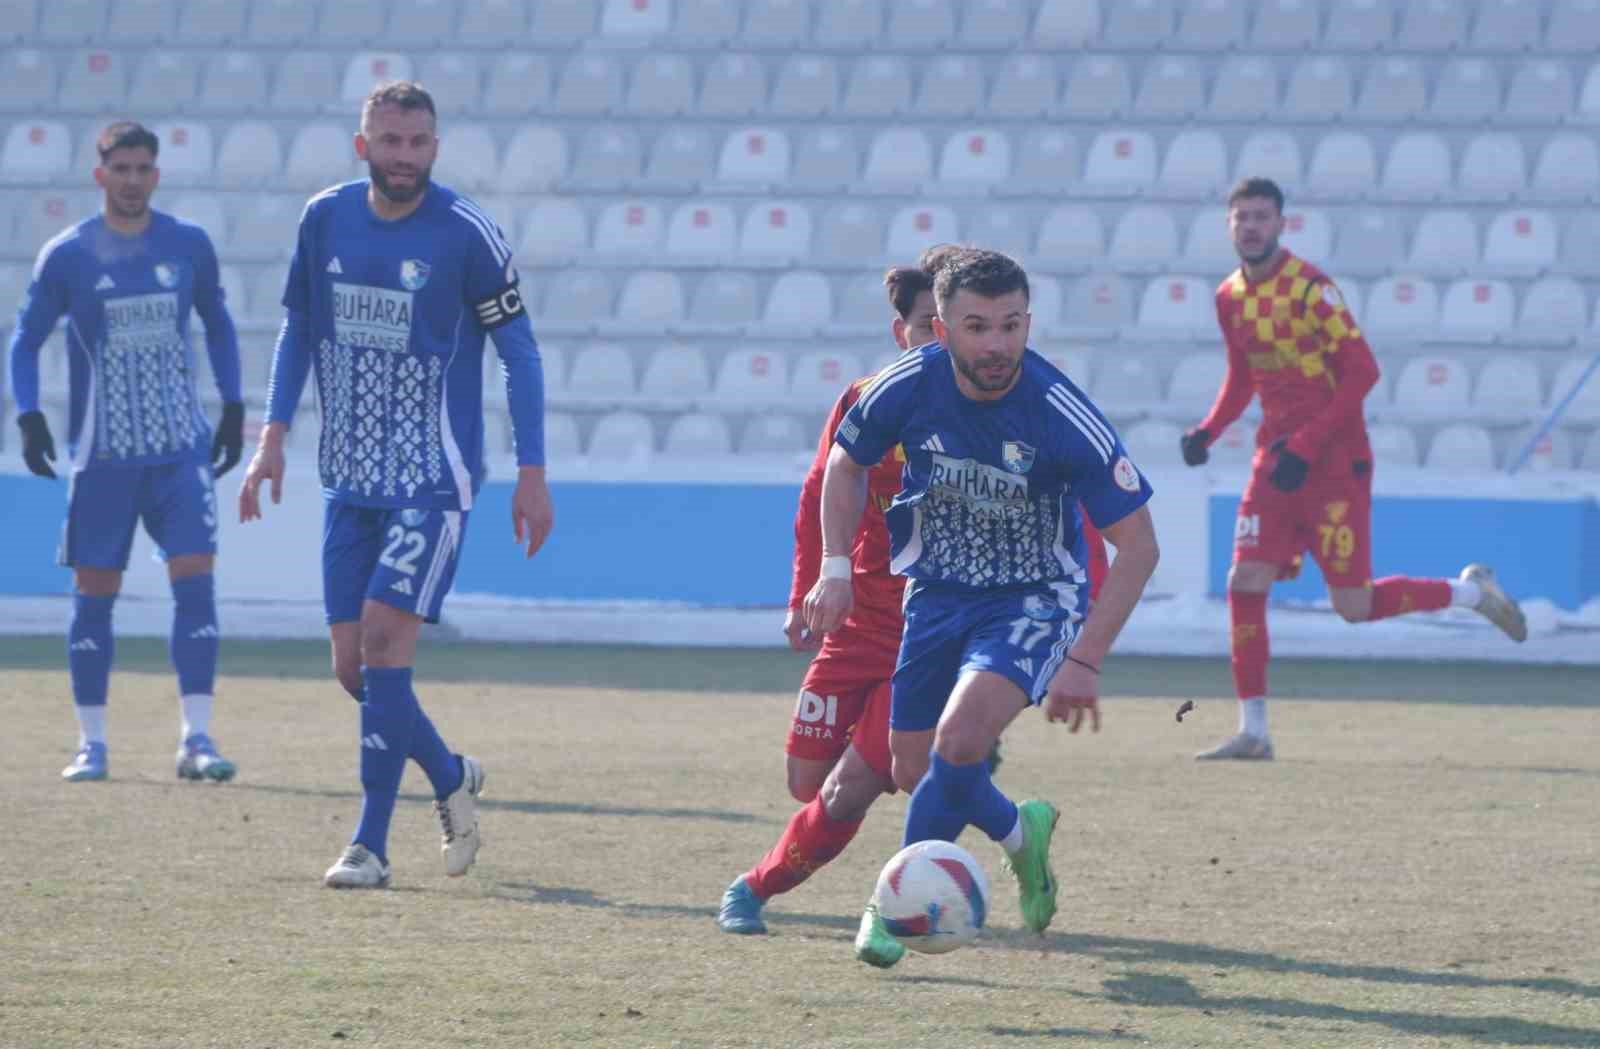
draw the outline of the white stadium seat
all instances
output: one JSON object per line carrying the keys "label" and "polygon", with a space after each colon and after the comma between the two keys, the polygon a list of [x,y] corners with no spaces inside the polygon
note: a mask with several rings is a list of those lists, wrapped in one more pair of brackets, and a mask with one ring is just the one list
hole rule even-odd
{"label": "white stadium seat", "polygon": [[1141,300],[1138,323],[1141,335],[1154,338],[1172,338],[1187,339],[1216,334],[1214,303],[1212,289],[1199,279],[1179,276],[1162,276],[1153,279],[1145,289]]}
{"label": "white stadium seat", "polygon": [[1172,34],[1175,14],[1173,0],[1133,0],[1129,2],[1108,4],[1103,38],[1106,45],[1120,49],[1147,49],[1159,46]]}
{"label": "white stadium seat", "polygon": [[645,177],[665,190],[677,189],[687,193],[699,184],[714,179],[714,153],[708,132],[680,125],[657,136],[645,172]]}
{"label": "white stadium seat", "polygon": [[214,3],[209,0],[185,0],[181,16],[176,21],[174,40],[185,45],[215,45],[240,39],[244,35],[247,4]]}
{"label": "white stadium seat", "polygon": [[1577,93],[1577,87],[1571,70],[1565,62],[1546,59],[1527,63],[1519,68],[1512,78],[1503,109],[1503,116],[1520,121],[1549,123],[1565,119],[1573,110]]}
{"label": "white stadium seat", "polygon": [[311,36],[315,28],[316,6],[313,0],[256,0],[250,6],[250,13],[245,32],[248,41],[254,46],[290,44]]}
{"label": "white stadium seat", "polygon": [[170,211],[174,216],[197,225],[205,230],[219,256],[227,255],[230,229],[226,212],[219,197],[213,193],[187,192],[172,201]]}
{"label": "white stadium seat", "polygon": [[1333,56],[1318,56],[1302,60],[1296,65],[1290,76],[1285,98],[1284,111],[1287,116],[1300,120],[1328,120],[1342,117],[1352,109],[1354,93],[1353,80],[1349,66],[1343,59]]}
{"label": "white stadium seat", "polygon": [[124,46],[131,44],[145,44],[164,40],[173,34],[178,0],[120,0],[110,8],[106,37]]}
{"label": "white stadium seat", "polygon": [[1168,146],[1157,181],[1157,189],[1165,194],[1187,197],[1197,197],[1208,200],[1218,195],[1226,183],[1228,175],[1226,146],[1220,134],[1206,129],[1187,129],[1174,136]]}
{"label": "white stadium seat", "polygon": [[1510,286],[1503,281],[1466,279],[1453,282],[1445,293],[1440,316],[1440,335],[1455,341],[1490,341],[1512,332],[1515,320],[1515,301]]}
{"label": "white stadium seat", "polygon": [[487,125],[452,122],[446,126],[440,138],[439,150],[434,169],[438,180],[456,190],[470,192],[480,191],[496,183],[499,169],[497,149],[493,135]]}
{"label": "white stadium seat", "polygon": [[[1564,420],[1573,423],[1600,423],[1600,372],[1596,372],[1580,389],[1567,408]],[[1550,399],[1552,407],[1566,398],[1572,391],[1591,363],[1591,356],[1570,357],[1559,367],[1552,382]]]}
{"label": "white stadium seat", "polygon": [[1236,164],[1236,176],[1241,179],[1251,177],[1269,177],[1288,190],[1298,186],[1301,180],[1302,162],[1298,141],[1285,131],[1262,131],[1250,135],[1242,145]]}
{"label": "white stadium seat", "polygon": [[1100,272],[1089,274],[1075,282],[1069,294],[1062,318],[1065,336],[1091,338],[1112,334],[1133,323],[1135,312],[1134,292],[1127,281],[1116,274]]}
{"label": "white stadium seat", "polygon": [[1284,214],[1285,226],[1282,243],[1294,253],[1320,267],[1325,268],[1329,266],[1332,255],[1332,224],[1326,213],[1318,209],[1292,207]]}
{"label": "white stadium seat", "polygon": [[7,181],[27,181],[44,180],[68,172],[71,156],[71,145],[67,127],[60,122],[43,120],[28,120],[12,126],[7,133],[3,149],[0,153],[0,172]]}
{"label": "white stadium seat", "polygon": [[206,112],[223,110],[234,111],[252,111],[265,106],[268,98],[268,78],[265,64],[257,53],[232,50],[211,54],[206,63],[201,88],[193,104],[197,110]]}
{"label": "white stadium seat", "polygon": [[876,133],[869,148],[863,178],[868,183],[908,184],[921,182],[932,178],[932,147],[925,133],[916,128],[892,127]]}
{"label": "white stadium seat", "polygon": [[984,77],[982,68],[973,57],[945,55],[926,65],[913,108],[918,115],[928,117],[965,117],[981,109],[983,104]]}
{"label": "white stadium seat", "polygon": [[783,332],[793,335],[814,335],[832,320],[834,306],[831,284],[822,273],[805,270],[791,270],[780,275],[770,289],[765,310],[761,319],[763,328],[773,333]]}
{"label": "white stadium seat", "polygon": [[742,117],[766,108],[768,90],[765,70],[761,62],[747,54],[723,54],[714,59],[707,68],[700,88],[698,110],[700,114],[710,116]]}
{"label": "white stadium seat", "polygon": [[1448,193],[1452,183],[1452,162],[1448,143],[1438,134],[1424,132],[1403,134],[1391,145],[1384,168],[1382,187],[1383,194],[1400,199],[1430,199]]}
{"label": "white stadium seat", "polygon": [[385,28],[385,5],[383,0],[340,0],[340,2],[321,4],[314,35],[323,40],[336,40],[358,45],[377,40]]}
{"label": "white stadium seat", "polygon": [[1419,418],[1460,417],[1468,415],[1471,387],[1470,378],[1466,367],[1456,358],[1432,356],[1411,358],[1403,367],[1394,387],[1394,404],[1399,413]]}
{"label": "white stadium seat", "polygon": [[[1521,469],[1534,473],[1569,470],[1574,467],[1574,452],[1572,439],[1568,432],[1558,428],[1541,435],[1535,443]],[[1519,455],[1536,433],[1536,424],[1532,424],[1513,435],[1508,447],[1510,457]]]}
{"label": "white stadium seat", "polygon": [[533,112],[541,112],[549,107],[552,93],[552,72],[549,59],[545,56],[514,51],[500,56],[490,68],[483,96],[483,107],[486,113],[521,116]]}
{"label": "white stadium seat", "polygon": [[796,419],[788,415],[764,414],[750,417],[747,421],[738,446],[739,453],[743,455],[780,455],[789,456],[804,453],[807,448],[807,436]]}
{"label": "white stadium seat", "polygon": [[1256,120],[1277,109],[1279,89],[1277,71],[1272,62],[1259,56],[1251,55],[1225,59],[1218,69],[1212,91],[1209,113],[1215,118],[1226,120]]}
{"label": "white stadium seat", "polygon": [[1176,461],[1179,454],[1179,446],[1183,431],[1180,426],[1171,421],[1146,419],[1129,426],[1121,435],[1124,445],[1130,457],[1147,469]]}
{"label": "white stadium seat", "polygon": [[1012,178],[1009,184],[994,188],[997,193],[1013,192],[1022,196],[1033,196],[1043,193],[1058,193],[1064,182],[1069,183],[1076,178],[1082,166],[1077,138],[1070,133],[1051,127],[1023,130],[1015,154]]}
{"label": "white stadium seat", "polygon": [[735,131],[727,136],[722,145],[716,175],[721,182],[735,182],[775,183],[784,181],[788,175],[790,163],[790,146],[788,137],[783,131],[770,128],[749,128]]}
{"label": "white stadium seat", "polygon": [[564,115],[584,115],[595,116],[621,110],[623,101],[623,86],[620,62],[610,55],[591,52],[579,52],[570,59],[563,68],[553,101],[555,111]]}
{"label": "white stadium seat", "polygon": [[1030,341],[1054,338],[1061,327],[1060,319],[1064,308],[1064,298],[1059,281],[1054,277],[1042,273],[1029,276]]}
{"label": "white stadium seat", "polygon": [[1099,120],[1128,115],[1132,107],[1131,77],[1126,63],[1118,57],[1101,54],[1081,57],[1071,65],[1067,76],[1060,106],[1062,113],[1070,118]]}
{"label": "white stadium seat", "polygon": [[[1394,121],[1418,117],[1426,108],[1426,83],[1420,63],[1410,58],[1390,57],[1377,60],[1368,69],[1360,90],[1355,113],[1363,120]],[[1335,18],[1333,22],[1338,23],[1343,18]]]}
{"label": "white stadium seat", "polygon": [[708,259],[732,257],[737,251],[738,224],[731,209],[726,205],[692,202],[680,206],[673,214],[667,228],[665,251],[670,255]]}
{"label": "white stadium seat", "polygon": [[1600,49],[1600,19],[1596,18],[1596,0],[1555,0],[1551,8],[1544,40],[1545,48],[1553,51],[1591,54]]}
{"label": "white stadium seat", "polygon": [[1121,216],[1113,232],[1108,255],[1113,266],[1123,272],[1159,272],[1179,256],[1177,224],[1171,210],[1163,207],[1146,205],[1131,208]]}
{"label": "white stadium seat", "polygon": [[600,36],[607,37],[647,38],[665,34],[671,23],[671,0],[605,0],[600,20]]}
{"label": "white stadium seat", "polygon": [[1483,59],[1467,58],[1448,62],[1438,74],[1426,119],[1444,123],[1478,123],[1498,116],[1502,105],[1502,85],[1494,66]]}
{"label": "white stadium seat", "polygon": [[1009,176],[1011,165],[1010,141],[1006,134],[995,129],[968,129],[955,132],[944,143],[939,166],[939,179],[946,183],[989,185],[1000,182]]}
{"label": "white stadium seat", "polygon": [[323,52],[294,51],[287,54],[278,66],[270,104],[275,112],[289,111],[320,112],[333,100],[340,97],[339,75],[335,69],[332,56]]}
{"label": "white stadium seat", "polygon": [[909,67],[905,59],[896,56],[870,55],[856,60],[840,106],[840,112],[853,117],[884,117],[909,111],[911,99],[911,80]]}
{"label": "white stadium seat", "polygon": [[958,35],[964,48],[1010,50],[1020,45],[1028,30],[1029,5],[1026,0],[972,0],[959,5],[962,12],[962,20]]}
{"label": "white stadium seat", "polygon": [[831,57],[808,54],[797,54],[787,59],[781,68],[774,86],[770,107],[771,113],[790,117],[818,116],[833,109],[838,95],[839,72]]}
{"label": "white stadium seat", "polygon": [[1050,363],[1063,373],[1081,390],[1087,390],[1091,387],[1093,352],[1089,349],[1081,346],[1067,347],[1052,346],[1038,351]]}
{"label": "white stadium seat", "polygon": [[1474,414],[1477,418],[1497,422],[1520,422],[1534,420],[1540,413],[1544,400],[1538,367],[1525,357],[1497,356],[1485,363],[1479,373],[1475,387],[1473,402]]}
{"label": "white stadium seat", "polygon": [[1374,458],[1380,469],[1392,466],[1414,469],[1419,463],[1419,452],[1416,437],[1409,427],[1394,423],[1383,423],[1368,427],[1368,432]]}
{"label": "white stadium seat", "polygon": [[1042,0],[1033,25],[1032,44],[1045,48],[1063,48],[1080,47],[1092,42],[1100,36],[1101,19],[1099,5],[1078,0]]}
{"label": "white stadium seat", "polygon": [[643,257],[653,255],[659,251],[665,233],[665,219],[659,206],[653,203],[637,201],[624,201],[608,205],[601,212],[594,231],[594,249],[597,254]]}
{"label": "white stadium seat", "polygon": [[1592,136],[1564,133],[1554,136],[1545,142],[1539,153],[1531,184],[1533,193],[1540,197],[1574,201],[1589,198],[1600,192],[1600,149]]}
{"label": "white stadium seat", "polygon": [[636,412],[620,411],[605,415],[596,424],[589,441],[588,455],[591,460],[619,464],[644,464],[652,458],[654,437],[649,418]]}
{"label": "white stadium seat", "polygon": [[883,24],[884,6],[883,0],[816,0],[817,19],[814,37],[816,42],[828,48],[857,49],[868,47],[877,39]]}
{"label": "white stadium seat", "polygon": [[1147,132],[1119,129],[1102,132],[1094,139],[1086,159],[1083,181],[1102,192],[1135,193],[1154,182],[1157,168],[1158,156],[1153,137]]}
{"label": "white stadium seat", "polygon": [[1005,59],[997,74],[988,101],[988,112],[994,116],[1015,117],[1041,117],[1055,106],[1058,86],[1053,63],[1046,61],[1039,56],[1024,54]]}
{"label": "white stadium seat", "polygon": [[[388,10],[388,20],[381,37],[391,46],[424,49],[437,46],[456,32],[456,5],[448,0],[388,0],[382,6]],[[425,85],[432,91],[434,85],[425,81]],[[507,39],[516,39],[513,35],[508,34]]]}
{"label": "white stadium seat", "polygon": [[180,51],[152,50],[146,52],[136,65],[129,93],[128,106],[136,112],[169,112],[187,108],[195,101],[199,73],[193,55]]}
{"label": "white stadium seat", "polygon": [[1477,227],[1471,215],[1465,211],[1435,210],[1424,213],[1418,224],[1407,265],[1411,270],[1428,275],[1454,275],[1474,266],[1480,257]]}
{"label": "white stadium seat", "polygon": [[1529,286],[1524,293],[1516,333],[1519,341],[1558,343],[1570,342],[1581,335],[1589,319],[1588,303],[1583,288],[1571,276],[1544,277]]}
{"label": "white stadium seat", "polygon": [[1532,275],[1552,265],[1557,257],[1557,229],[1554,217],[1547,212],[1534,210],[1517,210],[1498,213],[1491,222],[1486,236],[1483,262],[1486,269],[1495,273],[1520,276]]}
{"label": "white stadium seat", "polygon": [[626,350],[620,346],[608,343],[595,343],[586,346],[575,355],[566,384],[567,397],[587,404],[614,403],[620,400],[631,400],[635,395],[635,377],[633,360]]}
{"label": "white stadium seat", "polygon": [[1184,265],[1193,271],[1210,273],[1232,271],[1239,263],[1225,216],[1212,209],[1203,209],[1195,213],[1191,220],[1186,238],[1183,259]]}
{"label": "white stadium seat", "polygon": [[578,333],[594,331],[597,319],[610,318],[614,297],[613,289],[609,280],[601,273],[583,270],[564,270],[550,281],[544,297],[542,310],[535,329],[543,333]]}
{"label": "white stadium seat", "polygon": [[1251,41],[1256,48],[1275,50],[1298,50],[1307,48],[1315,42],[1318,34],[1318,5],[1304,0],[1265,0],[1257,10]]}
{"label": "white stadium seat", "polygon": [[1600,472],[1600,430],[1596,430],[1589,438],[1583,452],[1578,468],[1593,472]]}
{"label": "white stadium seat", "polygon": [[1578,101],[1576,111],[1579,119],[1592,123],[1600,119],[1600,62],[1592,65],[1585,79]]}
{"label": "white stadium seat", "polygon": [[747,211],[741,230],[738,252],[744,260],[775,262],[800,259],[809,253],[812,239],[812,219],[810,209],[799,202],[773,200],[757,202]]}
{"label": "white stadium seat", "polygon": [[797,358],[788,395],[795,404],[808,410],[827,407],[837,399],[847,385],[865,374],[859,358],[847,352],[812,351]]}
{"label": "white stadium seat", "polygon": [[1432,333],[1437,326],[1438,312],[1438,293],[1432,282],[1412,276],[1400,276],[1379,281],[1372,288],[1368,298],[1363,326],[1371,334],[1407,338],[1419,338]]}
{"label": "white stadium seat", "polygon": [[287,267],[283,265],[272,265],[258,269],[251,280],[249,295],[249,316],[262,323],[281,322],[284,315],[282,301],[287,279]]}
{"label": "white stadium seat", "polygon": [[1460,193],[1469,197],[1494,199],[1517,196],[1524,191],[1527,181],[1527,159],[1520,138],[1512,134],[1500,132],[1480,135],[1470,140],[1463,153],[1456,187]]}
{"label": "white stadium seat", "polygon": [[104,50],[89,50],[72,55],[65,63],[65,71],[56,101],[56,109],[76,112],[101,113],[121,109],[125,104],[127,75],[121,55]]}
{"label": "white stadium seat", "polygon": [[1365,209],[1346,217],[1340,229],[1333,257],[1333,267],[1341,273],[1368,276],[1387,272],[1405,252],[1403,233],[1397,220],[1386,211],[1374,209]]}
{"label": "white stadium seat", "polygon": [[42,113],[53,107],[56,93],[56,64],[50,53],[32,48],[10,48],[0,53],[0,78],[11,86],[0,101],[0,111],[27,113]]}
{"label": "white stadium seat", "polygon": [[[529,37],[548,47],[557,47],[578,42],[594,34],[598,7],[593,0],[541,0],[533,6]],[[505,42],[503,38],[495,42],[503,47]]]}
{"label": "white stadium seat", "polygon": [[568,413],[553,412],[545,414],[545,449],[547,460],[553,462],[568,462],[581,456],[581,446],[577,419]]}
{"label": "white stadium seat", "polygon": [[[1242,466],[1250,462],[1256,450],[1257,427],[1248,421],[1240,420],[1230,426],[1220,434],[1210,447],[1210,461],[1220,466]],[[1177,455],[1176,444],[1171,446]]]}
{"label": "white stadium seat", "polygon": [[786,402],[787,378],[784,357],[764,350],[736,350],[726,356],[718,370],[714,394],[715,410],[726,413],[761,411]]}
{"label": "white stadium seat", "polygon": [[[482,105],[482,71],[476,56],[457,53],[435,53],[423,55],[418,72],[419,80],[433,98],[437,111],[444,117],[466,112],[477,113]],[[445,0],[414,0],[414,2],[430,2],[443,6]]]}
{"label": "white stadium seat", "polygon": [[1378,167],[1375,149],[1371,137],[1358,132],[1341,131],[1328,134],[1319,140],[1313,151],[1307,174],[1307,187],[1315,193],[1343,196],[1363,196],[1376,187]]}
{"label": "white stadium seat", "polygon": [[848,128],[830,127],[814,127],[804,133],[794,159],[789,181],[798,186],[805,186],[818,190],[839,189],[853,183],[857,176],[859,153],[853,133]]}
{"label": "white stadium seat", "polygon": [[517,252],[517,258],[525,264],[547,263],[580,258],[589,250],[588,222],[583,210],[576,200],[569,198],[546,198],[536,202],[529,211],[524,227],[525,231]]}
{"label": "white stadium seat", "polygon": [[681,281],[676,273],[662,270],[642,270],[629,274],[618,298],[613,321],[600,321],[598,326],[602,332],[622,334],[652,334],[677,325],[685,317],[686,297]]}
{"label": "white stadium seat", "polygon": [[1049,261],[1053,264],[1068,264],[1076,268],[1085,268],[1097,261],[1104,252],[1106,235],[1102,219],[1095,209],[1076,205],[1060,205],[1046,214],[1041,224],[1036,250],[1040,259]]}
{"label": "white stadium seat", "polygon": [[634,69],[625,104],[627,112],[644,116],[673,117],[685,113],[694,106],[694,69],[686,56],[671,54],[653,54],[641,59]]}
{"label": "white stadium seat", "polygon": [[1140,117],[1154,119],[1184,119],[1202,110],[1205,105],[1205,72],[1197,59],[1179,56],[1167,56],[1148,64],[1144,79],[1135,98],[1133,112]]}
{"label": "white stadium seat", "polygon": [[681,410],[707,394],[711,387],[711,375],[709,365],[702,350],[694,346],[675,344],[662,347],[652,354],[646,366],[640,383],[639,394],[650,407]]}
{"label": "white stadium seat", "polygon": [[1036,218],[1023,208],[985,202],[982,206],[967,212],[963,220],[964,236],[968,243],[984,245],[1024,261],[1031,257]]}
{"label": "white stadium seat", "polygon": [[890,223],[884,253],[894,259],[914,259],[925,249],[937,244],[959,242],[959,228],[954,211],[943,205],[905,207],[896,212]]}
{"label": "white stadium seat", "polygon": [[1173,370],[1167,393],[1167,402],[1171,409],[1182,418],[1192,417],[1198,419],[1215,400],[1227,369],[1227,356],[1220,351],[1207,351],[1187,355],[1181,359]]}
{"label": "white stadium seat", "polygon": [[1514,51],[1538,48],[1541,28],[1541,12],[1538,5],[1531,5],[1522,0],[1481,0],[1471,34],[1471,46],[1476,49],[1491,51]]}
{"label": "white stadium seat", "polygon": [[727,420],[723,416],[699,412],[691,412],[676,417],[668,426],[663,449],[665,454],[683,458],[713,458],[729,455],[733,447]]}
{"label": "white stadium seat", "polygon": [[1180,8],[1180,17],[1176,39],[1178,46],[1201,51],[1221,51],[1234,47],[1246,37],[1247,7],[1245,0],[1197,0]]}
{"label": "white stadium seat", "polygon": [[[304,200],[295,196],[268,194],[253,194],[248,196],[236,214],[229,255],[244,259],[288,259],[295,249],[295,232],[302,213]],[[277,297],[275,293],[273,301],[276,307]]]}
{"label": "white stadium seat", "polygon": [[1480,426],[1468,424],[1453,424],[1442,428],[1435,434],[1428,453],[1427,464],[1429,469],[1456,473],[1489,472],[1495,468],[1494,448],[1489,433]]}
{"label": "white stadium seat", "polygon": [[754,327],[759,319],[756,277],[749,272],[716,271],[706,275],[698,284],[691,301],[687,323],[683,330],[699,334],[740,334]]}
{"label": "white stadium seat", "polygon": [[743,32],[740,41],[743,45],[791,50],[808,35],[812,11],[811,6],[806,0],[745,0],[745,15]]}
{"label": "white stadium seat", "polygon": [[882,219],[875,209],[866,205],[854,202],[837,205],[825,216],[817,240],[816,251],[825,259],[857,266],[865,259],[873,259],[882,255],[884,242],[884,228]]}
{"label": "white stadium seat", "polygon": [[1564,228],[1558,266],[1563,271],[1578,277],[1600,277],[1600,211],[1590,208],[1567,211],[1563,217]]}
{"label": "white stadium seat", "polygon": [[1157,410],[1162,400],[1161,382],[1156,370],[1142,357],[1118,354],[1104,360],[1096,372],[1093,395],[1095,403],[1106,414],[1114,419],[1125,419],[1143,416]]}
{"label": "white stadium seat", "polygon": [[514,133],[504,153],[497,188],[505,192],[535,192],[547,189],[567,175],[568,151],[565,135],[550,125],[524,125]]}
{"label": "white stadium seat", "polygon": [[293,185],[309,188],[319,188],[348,177],[354,169],[356,160],[351,142],[350,133],[346,128],[332,123],[314,123],[301,127],[290,146],[284,176]]}
{"label": "white stadium seat", "polygon": [[351,57],[345,68],[338,96],[352,106],[359,106],[375,86],[390,80],[411,80],[411,57],[396,51],[363,51]]}

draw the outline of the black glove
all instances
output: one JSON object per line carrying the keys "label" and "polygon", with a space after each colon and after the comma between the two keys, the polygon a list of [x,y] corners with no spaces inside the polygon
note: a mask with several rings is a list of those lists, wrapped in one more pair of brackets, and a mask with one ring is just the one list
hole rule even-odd
{"label": "black glove", "polygon": [[211,452],[211,459],[215,475],[218,479],[239,463],[242,456],[243,438],[244,407],[241,402],[225,402],[214,436]]}
{"label": "black glove", "polygon": [[1309,462],[1287,448],[1287,438],[1281,438],[1270,446],[1270,450],[1278,452],[1278,458],[1269,477],[1273,486],[1285,492],[1292,492],[1300,488],[1305,482],[1309,469]]}
{"label": "black glove", "polygon": [[1180,447],[1183,459],[1186,465],[1193,467],[1205,464],[1209,458],[1208,444],[1210,436],[1208,430],[1201,428],[1196,428],[1184,434],[1180,439]]}
{"label": "black glove", "polygon": [[17,421],[23,437],[23,460],[34,475],[55,479],[57,475],[48,463],[56,459],[56,451],[46,418],[42,412],[36,410],[19,415]]}

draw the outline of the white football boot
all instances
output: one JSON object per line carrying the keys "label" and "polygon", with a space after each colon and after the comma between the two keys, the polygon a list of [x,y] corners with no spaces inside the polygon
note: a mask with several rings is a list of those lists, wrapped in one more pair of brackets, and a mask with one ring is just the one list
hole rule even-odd
{"label": "white football boot", "polygon": [[1256,736],[1241,732],[1214,748],[1195,754],[1195,760],[1252,760],[1269,761],[1274,760],[1274,749],[1270,738]]}
{"label": "white football boot", "polygon": [[1501,630],[1515,642],[1524,642],[1527,637],[1527,626],[1525,616],[1517,602],[1512,599],[1498,583],[1492,569],[1485,565],[1474,563],[1465,567],[1458,578],[1462,581],[1474,583],[1480,588],[1481,596],[1478,602],[1473,608]]}
{"label": "white football boot", "polygon": [[387,888],[390,882],[391,868],[363,845],[353,844],[345,849],[340,858],[325,874],[324,885],[330,888]]}
{"label": "white football boot", "polygon": [[442,801],[435,801],[433,806],[440,823],[442,834],[442,850],[446,874],[452,877],[464,875],[473,863],[482,843],[477,810],[477,799],[486,781],[486,774],[480,762],[472,757],[462,755],[463,779],[457,790]]}

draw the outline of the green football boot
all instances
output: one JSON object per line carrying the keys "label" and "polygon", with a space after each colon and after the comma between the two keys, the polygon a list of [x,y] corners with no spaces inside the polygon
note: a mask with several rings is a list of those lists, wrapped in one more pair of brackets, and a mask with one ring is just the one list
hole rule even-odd
{"label": "green football boot", "polygon": [[1060,814],[1050,802],[1029,799],[1019,805],[1019,818],[1023,831],[1023,844],[1017,852],[1009,854],[1005,864],[1018,883],[1021,910],[1025,926],[1034,932],[1043,933],[1050,924],[1056,911],[1057,884],[1049,859],[1050,842]]}
{"label": "green football boot", "polygon": [[874,903],[868,903],[863,913],[859,930],[855,940],[855,952],[858,959],[872,966],[887,969],[899,962],[907,949],[889,933]]}

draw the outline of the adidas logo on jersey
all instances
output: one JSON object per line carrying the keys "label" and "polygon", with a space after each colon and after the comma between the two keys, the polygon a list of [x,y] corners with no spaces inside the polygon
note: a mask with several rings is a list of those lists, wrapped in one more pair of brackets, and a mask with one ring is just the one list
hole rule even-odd
{"label": "adidas logo on jersey", "polygon": [[386,743],[380,734],[376,733],[372,733],[362,737],[361,744],[363,748],[385,751],[389,749]]}
{"label": "adidas logo on jersey", "polygon": [[116,285],[109,275],[102,275],[95,285],[95,290],[101,291],[114,289]]}
{"label": "adidas logo on jersey", "polygon": [[192,639],[219,638],[220,634],[216,626],[211,624],[207,624],[190,633],[189,638]]}
{"label": "adidas logo on jersey", "polygon": [[938,435],[935,434],[922,443],[921,449],[939,453],[944,453],[945,449]]}
{"label": "adidas logo on jersey", "polygon": [[74,642],[70,646],[70,651],[94,652],[99,650],[95,641],[91,638],[84,638],[78,641]]}
{"label": "adidas logo on jersey", "polygon": [[1024,657],[1014,661],[1014,666],[1019,670],[1030,677],[1034,675],[1034,665],[1031,657]]}
{"label": "adidas logo on jersey", "polygon": [[413,588],[409,579],[399,579],[389,587],[391,590],[408,596],[414,593]]}
{"label": "adidas logo on jersey", "polygon": [[343,271],[339,258],[336,256],[331,259],[326,268],[326,272],[330,274],[338,274],[342,275]]}

